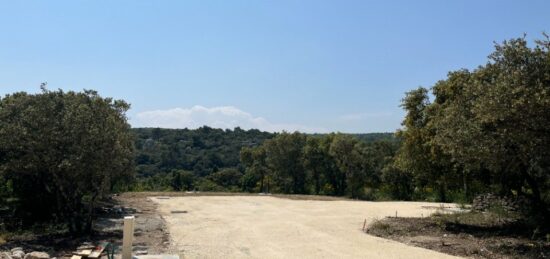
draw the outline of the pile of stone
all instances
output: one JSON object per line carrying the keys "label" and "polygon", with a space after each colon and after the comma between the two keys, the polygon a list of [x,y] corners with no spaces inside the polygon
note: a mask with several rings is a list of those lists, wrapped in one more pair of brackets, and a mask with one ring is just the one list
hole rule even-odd
{"label": "pile of stone", "polygon": [[25,253],[23,249],[21,247],[12,248],[10,252],[1,252],[0,255],[0,259],[50,259],[50,258],[49,254],[44,252],[34,251],[29,253]]}
{"label": "pile of stone", "polygon": [[489,193],[483,194],[475,197],[472,203],[472,209],[475,211],[481,211],[479,212],[487,211],[493,208],[500,208],[507,212],[518,212],[522,209],[525,209],[528,205],[528,200],[523,197],[505,197],[494,195],[496,194]]}
{"label": "pile of stone", "polygon": [[110,205],[99,208],[96,208],[96,212],[99,214],[104,214],[123,215],[127,215],[131,214],[136,213],[136,210],[132,208],[118,205]]}

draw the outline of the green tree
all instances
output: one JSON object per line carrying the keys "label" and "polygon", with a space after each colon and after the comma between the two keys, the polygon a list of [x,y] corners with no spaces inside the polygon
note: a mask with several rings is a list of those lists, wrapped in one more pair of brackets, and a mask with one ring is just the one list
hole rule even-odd
{"label": "green tree", "polygon": [[396,133],[398,137],[402,139],[402,145],[398,151],[394,162],[398,169],[414,176],[415,184],[420,190],[420,198],[425,198],[422,190],[426,187],[435,188],[437,191],[437,200],[442,201],[448,201],[447,193],[449,188],[449,179],[452,166],[451,161],[434,142],[435,133],[433,125],[433,116],[439,111],[437,106],[432,105],[429,101],[427,89],[421,87],[406,93],[401,105],[407,113],[402,124],[404,128]]}
{"label": "green tree", "polygon": [[240,171],[234,168],[226,168],[212,174],[208,176],[208,179],[220,186],[221,186],[230,190],[232,190],[236,191],[240,189],[241,183],[241,179],[243,175]]}
{"label": "green tree", "polygon": [[345,174],[345,179],[342,179],[345,183],[347,191],[351,198],[363,198],[365,185],[367,178],[367,170],[364,158],[366,157],[363,148],[356,138],[354,138],[348,135],[341,134],[337,134],[334,138],[329,151],[331,155],[335,160],[339,170]]}
{"label": "green tree", "polygon": [[410,173],[401,169],[394,163],[388,163],[382,170],[382,181],[387,185],[384,187],[388,188],[392,199],[403,200],[408,200],[412,199],[414,186],[413,181],[413,175]]}
{"label": "green tree", "polygon": [[313,193],[317,195],[319,194],[323,185],[323,179],[327,172],[330,168],[328,165],[330,159],[331,159],[326,149],[323,149],[321,144],[322,138],[316,137],[308,137],[304,149],[304,168],[309,171],[308,181],[313,183]]}
{"label": "green tree", "polygon": [[172,186],[173,190],[178,191],[186,190],[188,191],[193,189],[194,185],[195,177],[193,173],[188,171],[182,170],[172,170],[171,174],[172,176]]}
{"label": "green tree", "polygon": [[437,118],[437,144],[456,161],[466,168],[471,170],[487,168],[500,183],[501,192],[510,194],[514,192],[529,196],[539,209],[547,212],[549,200],[548,192],[550,185],[550,132],[548,128],[550,121],[550,42],[547,36],[545,40],[537,41],[534,47],[530,48],[525,38],[515,39],[496,45],[489,62],[473,71],[459,71],[450,73],[448,78],[440,82],[434,87],[435,101],[442,109]]}
{"label": "green tree", "polygon": [[323,192],[326,194],[341,196],[345,195],[346,191],[346,176],[345,172],[341,171],[336,162],[336,159],[332,155],[330,150],[333,142],[337,134],[332,133],[325,136],[320,140],[319,147],[325,155],[325,159],[323,160],[325,173],[324,172],[327,183],[323,187]]}
{"label": "green tree", "polygon": [[278,186],[283,192],[288,193],[301,194],[306,193],[305,175],[305,171],[303,167],[303,147],[305,146],[306,136],[303,134],[296,132],[291,134],[289,133],[283,132],[265,143],[266,153],[266,160],[269,167]]}
{"label": "green tree", "polygon": [[123,101],[103,98],[96,92],[89,90],[79,92],[47,91],[44,85],[40,94],[28,94],[23,92],[7,95],[0,100],[0,152],[1,156],[0,171],[13,185],[14,195],[20,200],[18,205],[25,214],[21,216],[31,220],[43,220],[54,219],[60,222],[66,222],[70,230],[75,233],[91,230],[95,202],[109,193],[113,186],[118,182],[130,179],[134,170],[133,141],[125,115],[130,106]]}
{"label": "green tree", "polygon": [[257,146],[259,147],[250,148],[246,147],[241,150],[241,161],[246,168],[245,177],[243,180],[243,188],[247,191],[253,191],[259,182],[259,192],[269,192],[269,183],[267,183],[269,175],[269,170],[266,159],[267,159],[266,150],[264,146]]}

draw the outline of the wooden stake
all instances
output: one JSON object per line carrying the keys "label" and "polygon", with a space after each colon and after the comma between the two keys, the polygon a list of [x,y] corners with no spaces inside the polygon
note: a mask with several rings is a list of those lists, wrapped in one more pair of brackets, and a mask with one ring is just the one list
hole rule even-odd
{"label": "wooden stake", "polygon": [[397,210],[395,213],[395,218],[397,218]]}
{"label": "wooden stake", "polygon": [[366,224],[366,220],[365,218],[362,230],[365,231]]}
{"label": "wooden stake", "polygon": [[132,247],[134,231],[134,225],[135,217],[133,216],[126,216],[128,217],[124,217],[123,239],[122,255],[122,259],[132,259]]}

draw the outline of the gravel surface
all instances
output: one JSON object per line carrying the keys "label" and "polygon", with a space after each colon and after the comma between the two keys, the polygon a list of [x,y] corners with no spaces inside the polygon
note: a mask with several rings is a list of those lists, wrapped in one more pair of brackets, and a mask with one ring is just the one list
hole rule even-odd
{"label": "gravel surface", "polygon": [[[196,197],[160,197],[150,199],[159,205],[157,209],[161,217],[165,219],[170,238],[169,253],[179,254],[181,258],[457,258],[445,254],[368,235],[362,231],[364,220],[369,224],[374,220],[390,216],[409,217],[427,216],[438,208],[440,204],[420,202],[374,202],[343,200],[328,201],[312,200],[295,200],[264,196],[201,196]],[[446,207],[455,207],[450,204],[445,204]]]}

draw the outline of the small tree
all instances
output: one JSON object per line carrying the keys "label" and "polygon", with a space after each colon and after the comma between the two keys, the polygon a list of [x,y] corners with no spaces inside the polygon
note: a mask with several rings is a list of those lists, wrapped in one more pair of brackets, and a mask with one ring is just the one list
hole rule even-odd
{"label": "small tree", "polygon": [[257,184],[260,183],[259,190],[261,192],[269,192],[266,181],[268,177],[269,172],[266,160],[266,151],[263,146],[259,146],[253,148],[245,147],[241,149],[240,156],[240,160],[242,164],[246,167],[245,174],[242,180],[242,186],[245,191],[251,192],[255,189]]}
{"label": "small tree", "polygon": [[317,137],[308,137],[304,149],[304,168],[308,170],[309,172],[308,180],[313,183],[313,193],[317,195],[320,193],[321,187],[323,182],[322,179],[326,173],[328,169],[326,165],[329,159],[330,159],[328,153],[323,150],[321,146],[321,138]]}
{"label": "small tree", "polygon": [[329,151],[331,155],[335,160],[338,167],[345,175],[345,184],[347,188],[347,191],[351,198],[363,198],[365,185],[367,181],[367,167],[365,151],[357,139],[348,135],[338,134],[334,138]]}
{"label": "small tree", "polygon": [[305,146],[306,136],[298,132],[290,134],[290,133],[283,132],[272,139],[265,142],[266,154],[266,161],[273,174],[274,179],[283,192],[287,193],[300,194],[306,193],[305,182],[305,171],[303,167],[303,147]]}
{"label": "small tree", "polygon": [[413,188],[413,178],[412,174],[402,170],[397,166],[393,163],[388,163],[382,170],[382,179],[389,191],[392,198],[400,200],[409,200],[412,198]]}

